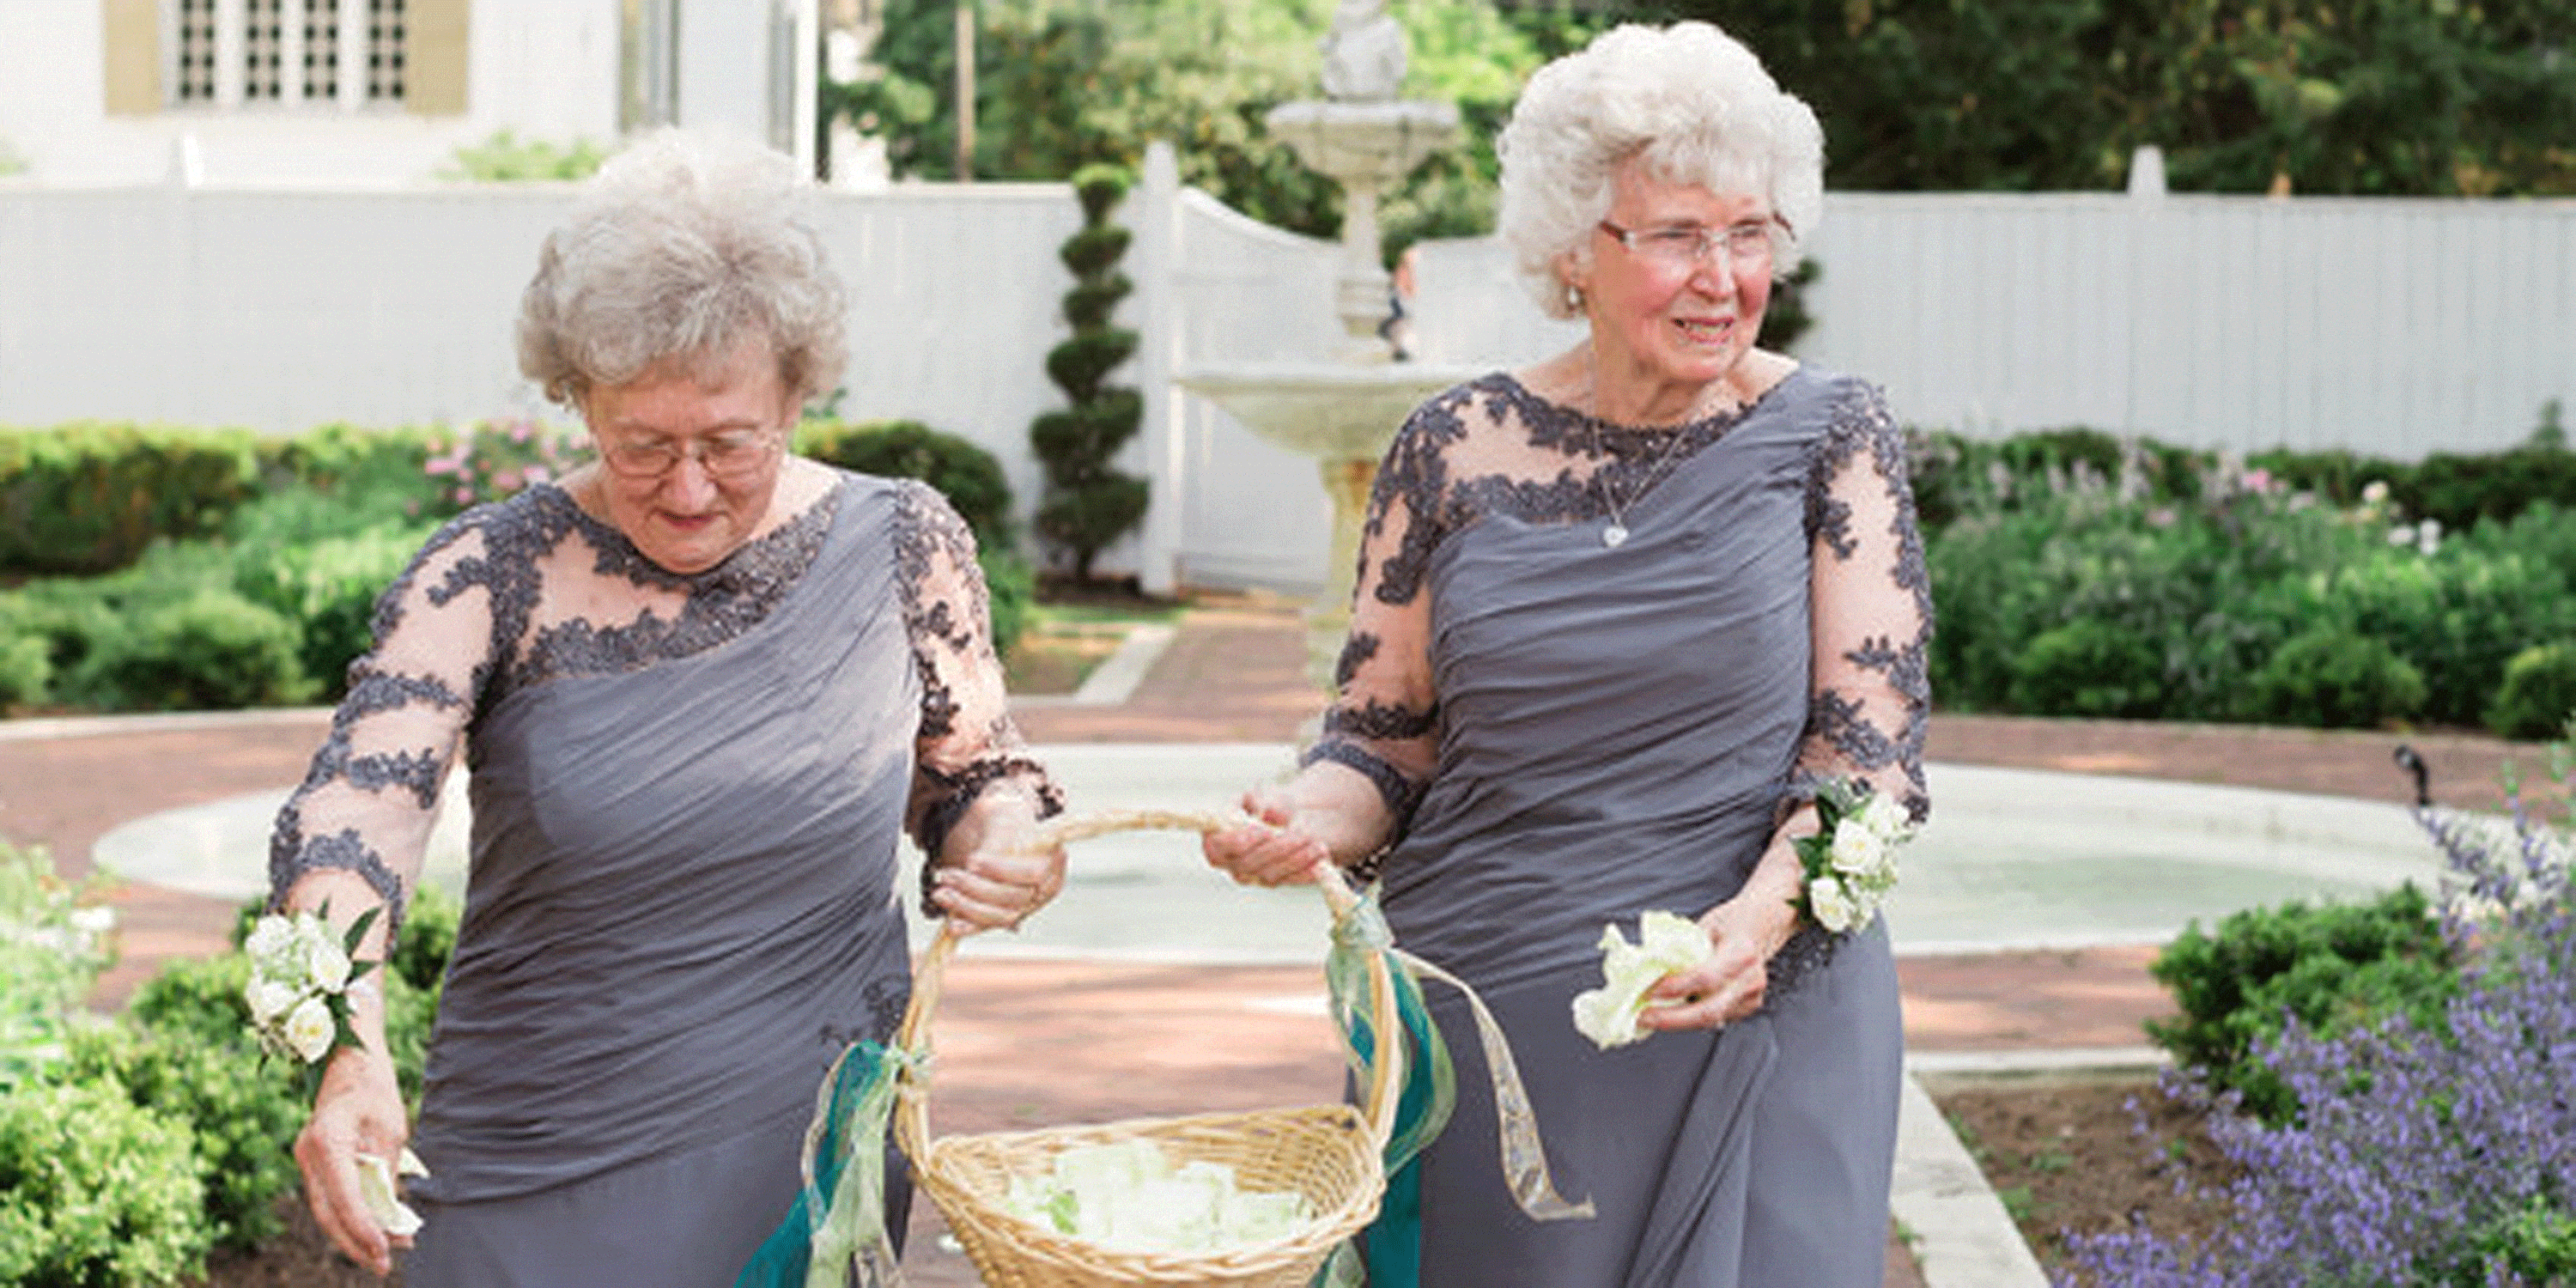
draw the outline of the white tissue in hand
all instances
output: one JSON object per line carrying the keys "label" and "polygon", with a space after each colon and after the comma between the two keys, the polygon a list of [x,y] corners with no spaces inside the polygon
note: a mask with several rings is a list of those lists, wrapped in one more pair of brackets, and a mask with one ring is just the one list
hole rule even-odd
{"label": "white tissue in hand", "polygon": [[410,1237],[422,1227],[422,1219],[396,1196],[395,1171],[405,1176],[427,1176],[429,1171],[413,1151],[406,1147],[401,1150],[396,1163],[391,1166],[383,1157],[363,1154],[356,1157],[361,1198],[370,1213],[387,1233],[399,1237]]}
{"label": "white tissue in hand", "polygon": [[1630,944],[1615,925],[1605,926],[1602,939],[1604,986],[1577,994],[1571,1004],[1577,1029],[1604,1050],[1644,1039],[1650,1033],[1637,1025],[1649,990],[1665,976],[1696,965],[1711,952],[1706,932],[1691,920],[1669,912],[1649,911],[1641,917],[1638,942]]}

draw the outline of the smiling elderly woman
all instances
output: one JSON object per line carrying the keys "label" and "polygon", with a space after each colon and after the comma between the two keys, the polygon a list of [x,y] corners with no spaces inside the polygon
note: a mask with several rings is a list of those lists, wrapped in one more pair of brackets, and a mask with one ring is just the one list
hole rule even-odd
{"label": "smiling elderly woman", "polygon": [[[1061,856],[1016,853],[1056,793],[1007,718],[971,536],[944,500],[922,484],[846,474],[787,453],[799,407],[840,370],[844,296],[800,210],[791,162],[764,150],[666,135],[640,144],[604,167],[570,221],[547,239],[520,318],[523,371],[589,424],[599,462],[465,514],[436,533],[379,603],[375,649],[356,663],[329,738],[279,817],[272,852],[273,902],[349,921],[383,907],[359,956],[381,957],[416,879],[440,784],[461,748],[472,770],[472,863],[462,924],[444,985],[417,1132],[411,1129],[384,1049],[380,995],[357,998],[358,1045],[334,1054],[296,1152],[314,1213],[339,1248],[381,1273],[397,1244],[360,1201],[358,1157],[393,1158],[408,1139],[432,1171],[414,1190],[426,1220],[404,1268],[412,1286],[727,1284],[799,1193],[798,1153],[819,1078],[847,1042],[889,1036],[909,992],[905,924],[895,897],[898,833],[906,826],[940,864],[929,886],[934,908],[974,927],[1014,924],[1061,885]],[[888,1167],[890,1228],[900,1232],[906,1195],[901,1165]]]}
{"label": "smiling elderly woman", "polygon": [[[1706,24],[1618,28],[1533,76],[1502,135],[1502,229],[1548,313],[1587,321],[1586,342],[1554,358],[1447,390],[1413,413],[1388,452],[1371,503],[1338,695],[1298,777],[1245,797],[1261,821],[1209,837],[1208,858],[1248,882],[1296,881],[1326,860],[1380,873],[1383,908],[1399,942],[1472,983],[1511,1035],[1559,1189],[1594,1202],[1593,1220],[1532,1221],[1494,1165],[1496,1113],[1464,1006],[1437,992],[1432,1005],[1459,1063],[1457,1116],[1418,1167],[1391,1182],[1390,1214],[1418,1190],[1418,1237],[1382,1221],[1369,1240],[1372,1276],[1432,1285],[1548,1284],[1553,1288],[1875,1288],[1882,1273],[1901,1052],[1897,987],[1883,923],[1831,935],[1800,911],[1795,837],[1814,834],[1819,783],[1860,778],[1920,816],[1930,606],[1899,436],[1875,388],[1754,347],[1772,286],[1821,208],[1821,130],[1744,47]],[[1599,981],[1602,926],[1632,927],[1650,909],[1696,917],[1708,955],[1656,985],[1642,1043],[1602,1051],[1575,1030],[1568,1001]]]}

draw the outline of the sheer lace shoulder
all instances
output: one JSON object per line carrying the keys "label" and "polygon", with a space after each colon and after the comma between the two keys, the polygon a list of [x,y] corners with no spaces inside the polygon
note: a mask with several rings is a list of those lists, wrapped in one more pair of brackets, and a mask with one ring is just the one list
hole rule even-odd
{"label": "sheer lace shoulder", "polygon": [[1924,552],[1908,478],[1904,437],[1875,386],[1845,378],[1833,388],[1829,418],[1809,452],[1807,528],[1813,547],[1811,603],[1814,660],[1810,712],[1799,756],[1797,795],[1812,795],[1814,782],[1830,777],[1858,777],[1903,802],[1918,821],[1929,815],[1930,802],[1921,764],[1930,707],[1928,651],[1934,618]]}
{"label": "sheer lace shoulder", "polygon": [[[989,596],[970,529],[937,490],[913,480],[895,480],[895,516],[892,537],[898,592],[922,695],[908,827],[932,867],[939,865],[949,831],[978,797],[998,784],[1014,783],[1032,799],[1041,818],[1062,812],[1061,790],[1028,753],[1027,743],[1008,713],[1002,668],[991,635]],[[939,914],[926,898],[931,883],[924,879],[925,912]]]}
{"label": "sheer lace shoulder", "polygon": [[348,692],[303,781],[282,809],[271,841],[271,902],[282,904],[297,879],[318,868],[358,872],[385,902],[389,932],[398,926],[435,816],[439,791],[469,728],[510,693],[572,676],[628,672],[711,649],[760,624],[809,569],[827,537],[846,489],[838,486],[706,572],[681,576],[651,563],[614,527],[587,515],[564,490],[544,483],[504,501],[476,508],[439,529],[377,602],[374,649],[351,665]]}
{"label": "sheer lace shoulder", "polygon": [[1538,396],[1509,374],[1495,373],[1445,391],[1421,405],[1400,428],[1376,476],[1362,536],[1350,633],[1336,669],[1337,697],[1325,715],[1323,736],[1305,755],[1305,761],[1334,760],[1370,777],[1393,815],[1399,838],[1436,759],[1439,707],[1431,681],[1428,606],[1422,592],[1431,562],[1442,544],[1489,516],[1503,515],[1529,525],[1589,524],[1637,502],[1691,457],[1718,441],[1751,413],[1748,407],[1668,428],[1635,428],[1602,421]]}

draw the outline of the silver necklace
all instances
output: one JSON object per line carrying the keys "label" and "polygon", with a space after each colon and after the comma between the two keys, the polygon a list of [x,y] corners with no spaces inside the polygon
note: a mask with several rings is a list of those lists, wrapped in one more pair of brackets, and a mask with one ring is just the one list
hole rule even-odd
{"label": "silver necklace", "polygon": [[[1630,538],[1631,530],[1624,522],[1626,510],[1642,498],[1669,470],[1680,458],[1680,446],[1688,436],[1687,424],[1673,429],[1636,486],[1623,501],[1606,480],[1612,463],[1608,458],[1591,475],[1589,481],[1596,486],[1610,515],[1609,522],[1602,528],[1600,536],[1604,546],[1613,549],[1621,547]],[[1596,448],[1602,444],[1600,430],[1596,429]]]}

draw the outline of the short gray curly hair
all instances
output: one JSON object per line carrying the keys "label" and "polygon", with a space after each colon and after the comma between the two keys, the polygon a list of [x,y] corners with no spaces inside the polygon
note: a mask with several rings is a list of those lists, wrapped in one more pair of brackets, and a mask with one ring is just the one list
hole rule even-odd
{"label": "short gray curly hair", "polygon": [[764,340],[776,357],[782,382],[800,403],[836,385],[845,364],[846,294],[804,212],[808,192],[790,157],[750,143],[666,129],[646,137],[610,159],[594,176],[570,219],[545,238],[536,274],[523,293],[517,338],[520,368],[551,400],[573,409],[592,388],[625,384],[662,363],[713,364],[747,340]]}
{"label": "short gray curly hair", "polygon": [[1785,226],[1773,228],[1775,272],[1796,267],[1799,238],[1812,230],[1822,210],[1823,134],[1813,110],[1780,88],[1750,49],[1710,24],[1688,20],[1661,28],[1630,24],[1604,32],[1583,49],[1542,66],[1525,86],[1496,145],[1501,162],[1499,228],[1544,312],[1557,319],[1574,316],[1556,266],[1569,257],[1585,263],[1591,231],[1613,204],[1613,171],[1630,157],[1642,157],[1651,174],[1668,182],[1700,184],[1716,192],[1760,192]]}

